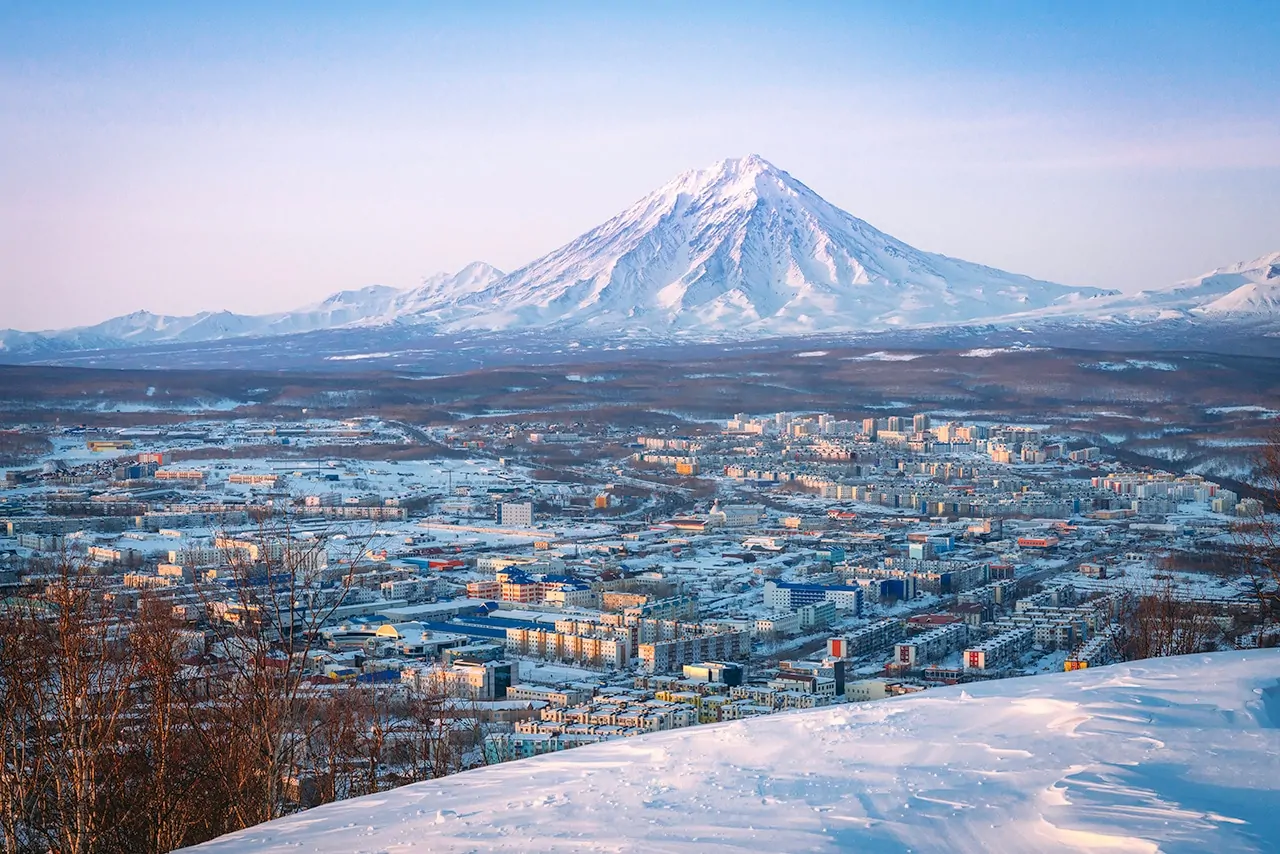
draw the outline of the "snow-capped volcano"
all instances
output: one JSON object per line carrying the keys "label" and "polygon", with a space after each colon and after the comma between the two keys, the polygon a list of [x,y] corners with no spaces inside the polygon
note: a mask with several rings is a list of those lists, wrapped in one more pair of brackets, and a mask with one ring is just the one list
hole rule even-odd
{"label": "snow-capped volcano", "polygon": [[754,154],[681,174],[598,227],[508,275],[481,261],[427,278],[416,288],[369,287],[341,292],[294,311],[252,316],[220,311],[178,317],[136,312],[92,326],[42,333],[0,330],[0,352],[18,356],[160,344],[185,344],[340,329],[417,326],[428,332],[529,330],[608,336],[633,333],[656,341],[671,333],[683,339],[754,338],[828,332],[854,332],[981,323],[1034,326],[1179,323],[1273,326],[1280,320],[1280,252],[1226,267],[1167,288],[1130,293],[1060,285],[913,248],[824,200],[806,185]]}
{"label": "snow-capped volcano", "polygon": [[479,328],[535,327],[558,324],[694,330],[701,332],[772,334],[949,323],[997,317],[1111,294],[1093,288],[1070,288],[915,249],[832,205],[796,179],[754,154],[684,173],[597,228],[465,299],[453,314],[455,327]]}

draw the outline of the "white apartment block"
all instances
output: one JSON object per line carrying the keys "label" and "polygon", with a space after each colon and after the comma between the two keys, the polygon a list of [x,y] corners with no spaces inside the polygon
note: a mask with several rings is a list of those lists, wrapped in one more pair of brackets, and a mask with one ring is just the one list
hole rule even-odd
{"label": "white apartment block", "polygon": [[801,630],[827,626],[837,618],[837,607],[835,603],[829,599],[819,603],[802,606],[795,611],[799,618]]}
{"label": "white apartment block", "polygon": [[1001,633],[974,647],[968,648],[964,651],[964,669],[980,671],[1001,669],[1015,663],[1021,655],[1031,648],[1034,642],[1034,631],[1029,628],[1016,628]]}
{"label": "white apartment block", "polygon": [[962,623],[954,623],[927,631],[911,639],[896,644],[894,654],[894,662],[912,669],[940,660],[952,652],[961,649],[968,640],[968,626]]}
{"label": "white apartment block", "polygon": [[500,515],[499,522],[503,527],[524,528],[533,528],[533,506],[531,502],[503,502],[500,506]]}
{"label": "white apartment block", "polygon": [[509,628],[506,633],[506,649],[510,654],[556,661],[569,662],[596,669],[622,669],[629,664],[631,657],[631,645],[629,636],[606,637],[595,635],[570,634],[543,629]]}
{"label": "white apartment block", "polygon": [[431,580],[417,577],[384,581],[380,585],[380,591],[384,599],[402,599],[415,601],[428,595],[432,592],[433,585]]}
{"label": "white apartment block", "polygon": [[735,660],[746,656],[750,650],[750,638],[746,632],[727,631],[660,642],[640,644],[638,652],[640,669],[650,674],[680,671],[684,665],[709,660]]}
{"label": "white apartment block", "polygon": [[755,628],[758,635],[774,637],[782,637],[791,636],[799,633],[801,628],[801,619],[798,613],[793,612],[784,614],[777,614],[762,618],[756,620]]}
{"label": "white apartment block", "polygon": [[553,706],[566,707],[576,705],[587,702],[590,698],[590,692],[576,689],[562,689],[536,685],[514,685],[508,688],[507,696],[508,700],[543,701]]}
{"label": "white apartment block", "polygon": [[902,620],[889,618],[881,620],[856,630],[844,637],[831,638],[828,642],[828,655],[835,658],[849,658],[866,654],[895,642],[902,638],[904,631]]}
{"label": "white apartment block", "polygon": [[566,585],[560,585],[544,590],[544,600],[547,604],[568,607],[593,607],[596,603],[597,594],[588,588],[583,588]]}

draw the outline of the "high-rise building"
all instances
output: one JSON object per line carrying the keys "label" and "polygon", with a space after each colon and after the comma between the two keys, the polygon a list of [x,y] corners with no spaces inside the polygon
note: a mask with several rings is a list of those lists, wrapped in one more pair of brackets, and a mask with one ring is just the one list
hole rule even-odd
{"label": "high-rise building", "polygon": [[920,413],[913,416],[913,431],[916,433],[924,433],[929,431],[931,424],[929,414]]}

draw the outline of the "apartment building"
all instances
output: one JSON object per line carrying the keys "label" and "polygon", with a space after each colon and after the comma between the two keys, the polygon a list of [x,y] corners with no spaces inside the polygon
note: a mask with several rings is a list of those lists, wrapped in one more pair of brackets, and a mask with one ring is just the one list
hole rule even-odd
{"label": "apartment building", "polygon": [[639,665],[644,672],[654,674],[680,671],[684,665],[707,660],[734,660],[743,658],[750,653],[750,638],[746,632],[730,631],[719,631],[673,640],[640,644],[638,649]]}
{"label": "apartment building", "polygon": [[431,595],[433,588],[433,580],[419,577],[410,577],[388,580],[380,583],[379,588],[383,598],[390,600],[404,599],[410,601],[417,601]]}
{"label": "apartment building", "polygon": [[965,649],[963,655],[965,671],[978,671],[999,670],[1015,664],[1020,657],[1031,648],[1034,642],[1034,631],[1029,628],[1014,628],[1003,632],[975,646]]}
{"label": "apartment building", "polygon": [[611,636],[574,634],[536,628],[507,628],[505,647],[509,654],[558,661],[571,662],[594,669],[621,669],[627,667],[632,656],[631,642],[628,636]]}
{"label": "apartment building", "polygon": [[820,628],[827,626],[837,618],[837,610],[835,602],[828,600],[821,602],[802,606],[796,610],[799,620],[801,630]]}
{"label": "apartment building", "polygon": [[513,685],[507,689],[507,699],[545,702],[552,706],[567,707],[586,703],[591,697],[591,693],[587,690],[567,688],[556,688],[537,685]]}
{"label": "apartment building", "polygon": [[830,657],[847,659],[867,654],[896,642],[903,637],[904,629],[902,621],[897,619],[883,619],[843,636],[829,639],[827,653]]}
{"label": "apartment building", "polygon": [[503,502],[498,505],[498,521],[501,526],[511,528],[533,528],[533,504],[529,502]]}
{"label": "apartment building", "polygon": [[752,685],[732,687],[728,693],[732,702],[721,707],[721,713],[725,720],[792,709],[815,708],[830,704],[835,696],[827,691],[818,692],[792,689],[788,690],[768,686]]}
{"label": "apartment building", "polygon": [[969,637],[969,627],[963,623],[953,623],[926,631],[910,639],[897,643],[894,650],[893,660],[895,664],[912,670],[940,660],[953,652],[963,648]]}
{"label": "apartment building", "polygon": [[793,612],[784,614],[776,614],[757,619],[755,623],[755,630],[758,635],[772,638],[793,636],[800,633],[801,627],[800,614]]}
{"label": "apartment building", "polygon": [[860,586],[834,586],[796,583],[770,580],[765,583],[764,594],[764,603],[767,607],[780,611],[793,611],[803,606],[826,601],[831,601],[838,610],[850,612],[854,615],[861,614],[863,604],[864,594]]}
{"label": "apartment building", "polygon": [[1064,663],[1064,671],[1070,671],[1104,665],[1114,661],[1118,652],[1116,645],[1116,632],[1115,628],[1110,628],[1095,636],[1071,653]]}

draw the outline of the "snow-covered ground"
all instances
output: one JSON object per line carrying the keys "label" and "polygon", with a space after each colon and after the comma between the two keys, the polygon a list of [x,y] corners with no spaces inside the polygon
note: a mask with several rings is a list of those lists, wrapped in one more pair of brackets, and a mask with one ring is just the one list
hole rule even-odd
{"label": "snow-covered ground", "polygon": [[1262,650],[1167,659],[934,690],[909,697],[786,714],[627,739],[480,770],[320,808],[221,838],[199,848],[211,854],[507,851],[797,852],[802,851],[1214,851],[1275,851],[1280,834],[1280,650]]}

